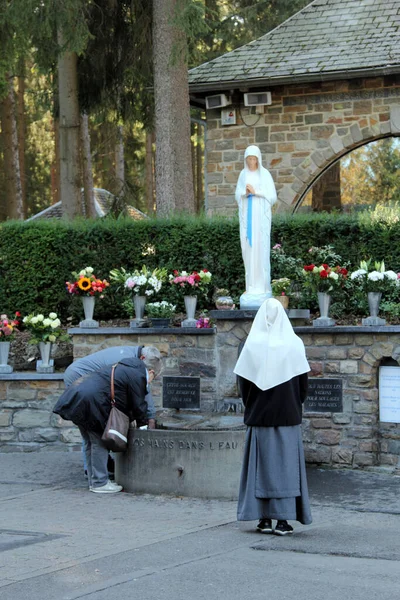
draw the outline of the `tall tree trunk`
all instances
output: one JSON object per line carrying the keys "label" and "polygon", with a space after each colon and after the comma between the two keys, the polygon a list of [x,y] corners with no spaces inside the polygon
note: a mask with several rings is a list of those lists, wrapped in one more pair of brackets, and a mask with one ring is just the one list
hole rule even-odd
{"label": "tall tree trunk", "polygon": [[54,147],[54,160],[51,166],[51,190],[52,202],[53,204],[57,203],[60,199],[60,143],[59,122],[59,118],[54,118],[53,123]]}
{"label": "tall tree trunk", "polygon": [[[80,116],[78,98],[77,53],[66,51],[60,55],[58,62],[58,80],[60,121],[59,125],[60,137],[60,199],[62,203],[63,216],[71,219],[82,214],[82,206],[80,172]],[[59,46],[63,47],[63,37],[60,31],[58,37]]]}
{"label": "tall tree trunk", "polygon": [[147,213],[150,217],[154,212],[154,180],[153,157],[153,136],[152,132],[146,132],[146,146],[145,165],[146,187],[146,197]]}
{"label": "tall tree trunk", "polygon": [[172,54],[179,44],[184,43],[184,33],[173,24],[173,17],[187,0],[153,0],[153,49],[156,147],[156,196],[157,214],[161,216],[170,215],[175,209],[194,212],[194,198],[190,138],[190,113],[187,65],[182,54],[172,62]]}
{"label": "tall tree trunk", "polygon": [[118,126],[117,131],[115,149],[115,192],[117,197],[122,199],[124,195],[125,181],[124,154],[123,127],[124,126]]}
{"label": "tall tree trunk", "polygon": [[8,217],[14,219],[24,219],[24,214],[20,172],[17,125],[15,110],[15,100],[14,91],[13,78],[11,75],[7,77],[8,81],[8,92],[1,104],[1,125],[3,141],[4,163],[6,198],[6,209],[4,217]]}
{"label": "tall tree trunk", "polygon": [[21,188],[23,207],[24,218],[26,218],[28,214],[27,191],[26,168],[25,154],[26,152],[26,139],[27,133],[25,107],[25,64],[23,58],[19,62],[18,86],[17,103],[17,114],[18,140],[19,158],[21,181]]}
{"label": "tall tree trunk", "polygon": [[82,174],[84,194],[85,215],[89,218],[95,218],[97,214],[95,206],[92,165],[89,125],[87,113],[81,113],[81,138],[82,160]]}

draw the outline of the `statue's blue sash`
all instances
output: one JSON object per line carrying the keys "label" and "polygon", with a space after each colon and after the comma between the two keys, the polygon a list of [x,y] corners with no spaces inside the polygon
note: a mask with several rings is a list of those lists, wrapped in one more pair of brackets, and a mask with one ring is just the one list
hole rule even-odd
{"label": "statue's blue sash", "polygon": [[247,229],[246,236],[248,240],[250,247],[252,247],[252,208],[253,196],[251,193],[247,198],[248,201],[247,206]]}

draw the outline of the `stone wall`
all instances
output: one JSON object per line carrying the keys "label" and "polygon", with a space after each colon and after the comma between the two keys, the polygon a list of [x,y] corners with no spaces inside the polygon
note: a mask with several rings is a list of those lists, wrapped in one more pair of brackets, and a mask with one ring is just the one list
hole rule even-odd
{"label": "stone wall", "polygon": [[207,182],[209,214],[235,214],[237,209],[234,198],[235,188],[240,171],[243,167],[244,149],[251,144],[257,144],[261,149],[264,166],[270,170],[278,191],[278,211],[293,210],[316,179],[342,156],[354,148],[389,135],[400,136],[400,75],[393,76],[272,87],[272,105],[264,107],[263,114],[251,114],[251,109],[242,106],[236,107],[237,125],[221,126],[221,109],[207,110]]}
{"label": "stone wall", "polygon": [[1,451],[35,451],[47,448],[55,449],[57,447],[72,448],[77,447],[81,442],[79,431],[72,423],[63,420],[52,412],[53,407],[64,387],[62,374],[34,374],[30,372],[20,372],[0,376],[0,445]]}
{"label": "stone wall", "polygon": [[[336,327],[330,328],[296,327],[295,330],[304,342],[311,369],[310,377],[341,379],[343,387],[343,410],[339,412],[304,412],[303,435],[307,461],[313,464],[354,468],[379,468],[393,471],[400,470],[400,424],[383,423],[379,421],[378,375],[381,362],[390,359],[398,365],[400,358],[400,326],[372,327]],[[237,357],[239,344],[245,339],[250,329],[255,311],[212,311],[217,323],[217,333],[213,330],[164,330],[159,333],[149,329],[135,332],[129,329],[72,330],[75,359],[109,346],[122,345],[155,345],[162,351],[164,366],[163,375],[201,376],[201,407],[203,411],[220,410],[228,405],[231,410],[240,410],[241,403],[237,396],[236,382],[233,370]],[[0,376],[0,445],[2,450],[33,450],[49,448],[77,448],[80,438],[77,429],[52,413],[53,406],[63,388],[62,374],[42,375],[27,373],[15,373]],[[161,409],[161,380],[152,385],[156,406]]]}

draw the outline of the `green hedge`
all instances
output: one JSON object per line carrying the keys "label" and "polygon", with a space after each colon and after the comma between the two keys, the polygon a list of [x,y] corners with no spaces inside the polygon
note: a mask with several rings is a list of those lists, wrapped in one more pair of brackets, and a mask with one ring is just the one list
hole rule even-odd
{"label": "green hedge", "polygon": [[[71,315],[78,319],[82,315],[79,299],[68,296],[63,283],[71,277],[71,272],[91,265],[99,277],[108,278],[110,270],[122,266],[129,270],[140,267],[144,264],[150,268],[165,267],[170,271],[174,269],[209,269],[213,274],[213,288],[224,287],[236,298],[244,291],[244,270],[241,255],[238,221],[234,218],[181,218],[169,220],[153,219],[138,221],[127,219],[78,220],[72,223],[61,221],[6,222],[0,227],[0,310],[9,313],[19,309],[23,314],[39,310],[43,312],[57,311],[64,322]],[[371,256],[377,260],[385,259],[386,267],[400,271],[400,226],[395,218],[376,221],[365,215],[342,215],[313,214],[293,216],[274,216],[271,245],[281,242],[286,253],[306,260],[309,247],[332,244],[338,253],[355,268],[361,259]],[[97,303],[95,317],[99,320],[125,316],[121,306],[121,296],[112,288],[105,299]],[[168,286],[162,290],[162,299],[174,301],[173,289]],[[211,305],[212,289],[205,304]],[[273,271],[274,278],[281,275]]]}

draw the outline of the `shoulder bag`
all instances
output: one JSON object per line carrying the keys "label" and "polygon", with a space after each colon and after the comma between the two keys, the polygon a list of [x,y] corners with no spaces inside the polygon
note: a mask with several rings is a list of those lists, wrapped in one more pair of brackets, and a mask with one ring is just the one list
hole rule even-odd
{"label": "shoulder bag", "polygon": [[105,429],[101,438],[106,448],[114,452],[123,452],[127,449],[128,443],[129,417],[126,415],[115,406],[114,389],[114,377],[115,369],[118,363],[112,366],[111,377],[111,409]]}

